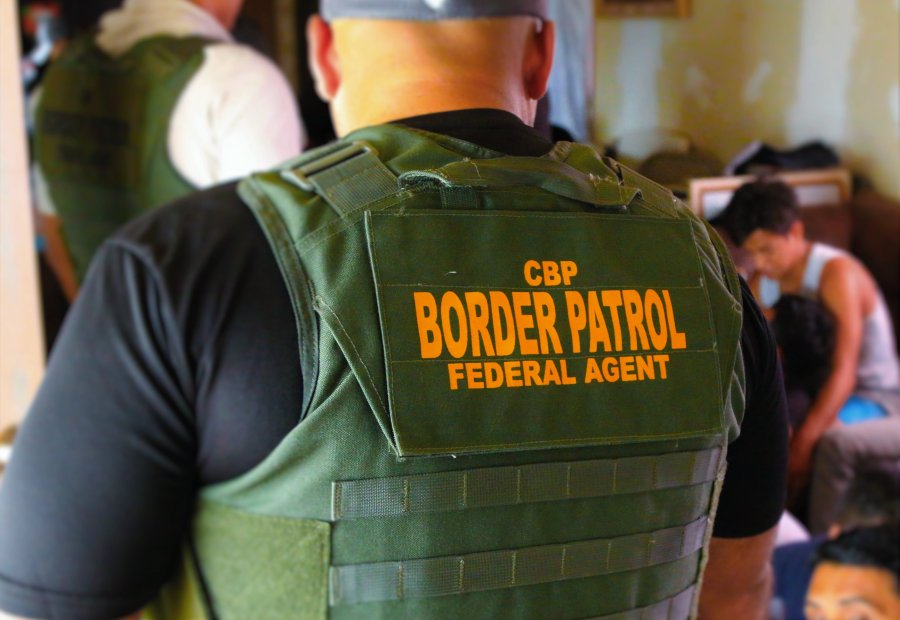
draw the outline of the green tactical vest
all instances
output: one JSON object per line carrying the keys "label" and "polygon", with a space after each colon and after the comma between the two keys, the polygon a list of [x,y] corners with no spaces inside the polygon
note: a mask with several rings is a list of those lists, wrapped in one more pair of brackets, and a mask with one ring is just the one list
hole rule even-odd
{"label": "green tactical vest", "polygon": [[61,230],[79,281],[83,279],[92,256],[103,240],[125,223],[148,210],[191,192],[194,188],[176,171],[168,157],[168,126],[177,100],[189,80],[202,64],[205,40],[198,38],[155,37],[143,40],[122,56],[111,58],[94,45],[92,36],[74,40],[47,72],[35,120],[34,154],[44,176],[61,222]]}
{"label": "green tactical vest", "polygon": [[397,126],[369,127],[242,183],[239,190],[269,238],[294,304],[303,384],[302,421],[260,465],[236,479],[202,489],[182,568],[153,606],[155,618],[394,620],[459,618],[582,619],[687,618],[693,614],[728,444],[737,435],[743,410],[743,365],[739,345],[741,297],[735,272],[716,236],[668,192],[585,146],[559,142],[545,157],[510,157],[455,139]]}

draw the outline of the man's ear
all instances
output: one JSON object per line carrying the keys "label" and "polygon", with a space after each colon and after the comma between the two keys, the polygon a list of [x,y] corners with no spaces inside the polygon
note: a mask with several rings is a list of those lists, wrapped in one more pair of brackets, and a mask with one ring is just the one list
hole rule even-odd
{"label": "man's ear", "polygon": [[805,238],[805,228],[802,220],[798,218],[797,220],[792,223],[789,230],[789,234],[792,238],[801,240]]}
{"label": "man's ear", "polygon": [[526,49],[523,67],[523,73],[525,92],[528,97],[534,100],[540,99],[546,92],[553,61],[555,36],[555,27],[553,21],[542,21],[530,35]]}
{"label": "man's ear", "polygon": [[307,21],[307,33],[309,65],[314,80],[316,91],[324,101],[329,102],[334,98],[341,83],[339,63],[334,44],[333,32],[330,25],[317,14],[313,14]]}

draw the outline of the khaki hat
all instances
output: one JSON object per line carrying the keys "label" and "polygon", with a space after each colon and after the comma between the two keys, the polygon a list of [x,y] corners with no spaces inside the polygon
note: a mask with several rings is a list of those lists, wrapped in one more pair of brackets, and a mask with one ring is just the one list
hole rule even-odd
{"label": "khaki hat", "polygon": [[483,17],[498,17],[520,15],[526,15],[543,19],[547,19],[547,0],[320,0],[320,13],[325,20],[329,21],[339,18],[350,18],[427,21],[454,19],[469,19]]}

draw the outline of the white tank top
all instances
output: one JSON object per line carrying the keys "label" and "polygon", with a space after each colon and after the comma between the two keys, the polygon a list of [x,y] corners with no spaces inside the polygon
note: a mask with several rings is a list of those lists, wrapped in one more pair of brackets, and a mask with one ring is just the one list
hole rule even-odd
{"label": "white tank top", "polygon": [[[875,305],[872,312],[865,318],[860,355],[857,371],[857,389],[895,389],[900,387],[900,365],[897,354],[891,317],[880,291],[878,291]],[[843,250],[819,243],[813,243],[803,276],[799,295],[818,300],[821,275],[826,263],[837,257],[850,255]],[[767,308],[771,308],[778,300],[781,294],[778,282],[762,276],[759,283],[760,303]]]}

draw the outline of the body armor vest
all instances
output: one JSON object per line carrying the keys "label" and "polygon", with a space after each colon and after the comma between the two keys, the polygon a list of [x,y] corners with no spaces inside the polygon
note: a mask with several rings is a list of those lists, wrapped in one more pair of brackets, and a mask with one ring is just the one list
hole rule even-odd
{"label": "body armor vest", "polygon": [[693,613],[728,443],[737,435],[743,408],[743,365],[739,346],[741,299],[737,276],[718,239],[669,192],[583,146],[560,142],[544,157],[509,157],[454,139],[396,126],[370,127],[245,182],[239,188],[270,240],[295,307],[304,390],[301,422],[261,464],[243,476],[202,490],[182,572],[156,602],[156,617],[359,619],[523,618],[597,619],[686,618]]}
{"label": "body armor vest", "polygon": [[188,193],[194,189],[174,168],[168,156],[168,127],[177,100],[189,80],[202,64],[205,40],[198,38],[153,37],[140,42],[125,54],[117,57],[109,57],[95,45],[91,36],[72,42],[46,74],[35,120],[35,158],[40,166],[61,223],[61,230],[78,279],[83,280],[90,259],[103,240],[122,225],[146,211]]}

